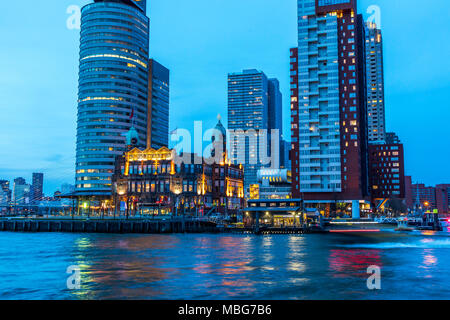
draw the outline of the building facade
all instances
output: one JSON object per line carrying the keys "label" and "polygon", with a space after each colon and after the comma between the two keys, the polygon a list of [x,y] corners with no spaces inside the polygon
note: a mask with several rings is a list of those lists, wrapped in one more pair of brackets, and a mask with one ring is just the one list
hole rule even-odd
{"label": "building facade", "polygon": [[32,175],[31,196],[31,202],[35,203],[41,201],[43,197],[43,188],[44,174],[42,173],[33,173]]}
{"label": "building facade", "polygon": [[229,74],[228,79],[228,130],[242,130],[247,133],[250,130],[255,130],[254,134],[250,134],[248,139],[240,140],[236,137],[231,138],[230,157],[234,163],[240,163],[244,164],[245,176],[244,180],[246,190],[251,185],[257,183],[257,172],[262,166],[260,162],[260,156],[259,152],[260,148],[267,148],[267,146],[263,146],[258,135],[261,130],[269,130],[269,109],[268,78],[263,72],[256,70],[245,70],[240,73]]}
{"label": "building facade", "polygon": [[155,60],[150,59],[149,64],[149,87],[148,112],[147,147],[158,149],[162,147],[169,147],[169,103],[170,93],[169,89],[170,79],[170,71]]}
{"label": "building facade", "polygon": [[76,189],[78,193],[87,195],[98,194],[111,195],[111,180],[114,170],[115,157],[125,152],[125,139],[122,134],[128,131],[132,125],[136,128],[144,147],[147,140],[148,107],[149,19],[145,13],[146,1],[116,0],[95,1],[82,8],[81,23],[79,79],[77,133],[76,168]]}
{"label": "building facade", "polygon": [[419,209],[426,210],[437,210],[439,214],[450,214],[450,184],[441,184],[434,186],[427,186],[424,184],[419,183],[413,184],[411,176],[405,177],[406,185],[406,203],[407,207],[411,210]]}
{"label": "building facade", "polygon": [[440,185],[436,185],[436,206],[440,214],[450,214],[450,184],[438,184]]}
{"label": "building facade", "polygon": [[432,210],[437,209],[436,194],[436,188],[431,186],[427,186],[421,183],[413,183],[410,185],[406,184],[408,189],[406,193],[411,195],[411,199],[406,198],[406,203],[409,204],[408,208],[412,210],[417,209],[421,209]]}
{"label": "building facade", "polygon": [[400,144],[401,142],[401,141],[397,134],[393,132],[387,132],[386,135],[386,143],[389,144]]}
{"label": "building facade", "polygon": [[330,201],[354,201],[368,199],[368,150],[364,34],[363,20],[361,15],[357,15],[356,1],[298,0],[298,49],[291,49],[291,121],[292,135],[293,197],[313,201],[325,202]]}
{"label": "building facade", "polygon": [[279,136],[280,142],[282,138],[283,126],[283,121],[282,98],[282,94],[280,90],[280,85],[278,79],[268,79],[268,109],[269,107],[268,114],[268,130],[279,130]]}
{"label": "building facade", "polygon": [[370,182],[372,200],[394,198],[401,199],[405,199],[405,179],[404,156],[403,144],[398,144],[390,145],[382,144],[380,145],[370,145],[369,150]]}
{"label": "building facade", "polygon": [[185,160],[187,156],[177,157],[174,151],[164,147],[158,150],[150,148],[143,150],[136,148],[117,158],[114,177],[113,175],[115,205],[117,209],[130,215],[136,214],[153,215],[175,215],[181,212],[199,216],[207,215],[212,213],[230,216],[236,215],[244,205],[243,168],[229,163],[213,164],[207,164],[202,157],[199,161],[196,155],[190,154],[187,158],[191,159],[188,164]]}
{"label": "building facade", "polygon": [[365,44],[366,48],[365,52],[366,58],[367,100],[368,116],[368,136],[369,144],[381,144],[385,143],[386,139],[385,103],[384,86],[383,44],[381,30],[373,23],[367,22],[365,25]]}
{"label": "building facade", "polygon": [[[282,125],[282,99],[278,80],[274,79],[268,79],[264,72],[256,70],[244,70],[243,72],[228,74],[228,129],[236,132],[243,131],[239,138],[236,134],[231,138],[230,145],[230,158],[235,163],[243,163],[245,172],[245,185],[246,191],[248,194],[250,185],[257,184],[257,174],[258,170],[264,167],[279,166],[281,133]],[[273,129],[278,129],[278,134],[271,134]],[[271,158],[266,161],[266,158]]]}
{"label": "building facade", "polygon": [[21,177],[14,179],[13,190],[12,195],[12,199],[11,203],[14,205],[26,205],[30,204],[30,197],[31,185],[27,184],[25,179]]}
{"label": "building facade", "polygon": [[12,196],[12,192],[10,188],[10,181],[6,180],[0,180],[0,188],[2,195],[1,193],[1,198],[0,205],[8,205],[11,200]]}

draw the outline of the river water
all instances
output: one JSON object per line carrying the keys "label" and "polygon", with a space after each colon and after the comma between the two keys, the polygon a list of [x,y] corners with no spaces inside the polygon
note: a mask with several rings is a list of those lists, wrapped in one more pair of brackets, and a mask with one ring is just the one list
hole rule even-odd
{"label": "river water", "polygon": [[[342,234],[280,235],[263,236],[245,235],[129,235],[50,233],[0,233],[0,299],[253,299],[450,299],[450,237],[424,234],[400,235],[389,232],[359,236]],[[379,266],[381,273],[381,290],[368,290],[367,283],[369,266]],[[68,289],[67,280],[70,275],[66,271],[71,265],[80,269],[80,289]]]}

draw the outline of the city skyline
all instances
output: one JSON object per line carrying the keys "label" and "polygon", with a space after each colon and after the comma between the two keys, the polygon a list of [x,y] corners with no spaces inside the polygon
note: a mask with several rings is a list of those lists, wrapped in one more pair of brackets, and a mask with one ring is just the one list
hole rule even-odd
{"label": "city skyline", "polygon": [[[170,131],[177,127],[191,129],[194,120],[203,120],[207,127],[213,127],[217,113],[226,115],[227,73],[255,67],[280,80],[283,95],[284,135],[289,138],[289,52],[289,48],[296,46],[296,1],[274,4],[267,1],[263,7],[253,8],[259,16],[253,25],[243,21],[244,29],[240,29],[239,17],[250,10],[253,1],[238,5],[238,1],[231,1],[222,9],[235,13],[236,18],[230,32],[222,32],[229,22],[218,4],[211,4],[202,12],[209,15],[205,19],[217,29],[206,30],[201,22],[193,21],[185,27],[190,12],[196,12],[204,1],[196,1],[192,7],[182,3],[167,19],[170,3],[155,1],[149,5],[147,13],[151,18],[150,55],[174,72],[171,81],[171,112]],[[36,28],[20,26],[12,39],[6,30],[16,27],[10,14],[0,26],[12,48],[1,60],[9,62],[3,67],[4,75],[0,96],[5,105],[1,148],[5,161],[0,171],[0,177],[11,181],[18,176],[30,176],[32,172],[44,172],[46,178],[45,193],[52,193],[63,183],[74,183],[76,102],[79,34],[78,30],[68,30],[65,25],[67,7],[72,3],[63,1],[53,8],[44,6],[36,18],[36,9],[24,11],[25,17],[37,24]],[[447,52],[438,38],[429,37],[435,25],[448,27],[438,14],[446,3],[438,0],[432,8],[409,5],[405,7],[400,4],[384,1],[374,1],[381,9],[385,62],[386,111],[387,131],[395,131],[405,145],[406,174],[428,185],[444,183],[450,179],[448,172],[442,171],[450,152],[441,147],[440,137],[445,137],[445,88],[450,82],[445,78],[450,63],[438,55]],[[269,14],[275,15],[280,24],[264,26],[264,19]],[[374,3],[360,0],[359,11],[365,13],[365,8]],[[425,118],[422,107],[424,103],[437,106],[428,110]],[[223,34],[226,42],[213,38],[213,30],[218,34]],[[266,38],[277,42],[270,46],[259,43]],[[410,31],[395,27],[410,22]],[[411,41],[422,34],[420,44]],[[6,12],[18,4],[8,3]],[[220,50],[221,62],[214,65]],[[10,153],[21,154],[20,158],[8,156]],[[46,32],[50,35],[49,39],[41,39]],[[189,115],[182,114],[181,110],[190,110]],[[32,44],[34,58],[29,58]],[[80,1],[80,7],[90,1]],[[19,36],[23,31],[26,41]],[[198,34],[204,34],[205,38],[199,39]],[[236,8],[241,8],[242,12],[234,12]],[[234,48],[228,48],[233,44],[239,44]],[[420,46],[421,50],[415,49],[414,45]],[[62,47],[55,51],[56,44]],[[179,34],[184,29],[185,35]]]}

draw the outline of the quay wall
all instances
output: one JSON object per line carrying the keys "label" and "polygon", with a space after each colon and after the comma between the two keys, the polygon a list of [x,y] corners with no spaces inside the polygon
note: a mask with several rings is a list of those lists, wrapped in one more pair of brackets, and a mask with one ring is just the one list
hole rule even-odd
{"label": "quay wall", "polygon": [[119,220],[72,220],[19,219],[15,220],[0,220],[0,231],[19,232],[61,232],[84,233],[108,233],[125,234],[129,233],[148,234],[190,233],[216,233],[220,231],[213,222],[201,221],[193,221],[189,220],[185,221],[177,220],[173,221]]}

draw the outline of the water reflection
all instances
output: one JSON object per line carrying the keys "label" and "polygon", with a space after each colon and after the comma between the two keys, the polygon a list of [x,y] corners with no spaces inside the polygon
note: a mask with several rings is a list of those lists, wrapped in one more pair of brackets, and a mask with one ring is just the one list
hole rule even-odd
{"label": "water reflection", "polygon": [[288,266],[288,270],[293,271],[300,273],[304,273],[306,269],[306,265],[304,260],[305,254],[305,238],[297,236],[290,236],[288,240],[287,254]]}
{"label": "water reflection", "polygon": [[367,277],[367,267],[374,265],[382,267],[381,250],[372,249],[368,250],[354,249],[334,249],[330,251],[329,262],[333,277],[338,278],[345,278],[350,276],[357,277]]}
{"label": "water reflection", "polygon": [[429,279],[433,278],[434,271],[437,271],[438,260],[435,254],[434,253],[434,249],[424,249],[422,254],[423,260],[422,264],[418,267],[422,270],[421,272],[423,277],[427,279]]}
{"label": "water reflection", "polygon": [[[441,275],[450,273],[449,245],[447,239],[410,236],[395,240],[387,234],[377,239],[345,237],[338,235],[263,236],[203,235],[111,235],[43,234],[36,235],[0,233],[0,253],[3,262],[0,266],[0,273],[3,277],[0,283],[0,298],[33,299],[230,299],[326,299],[409,298],[422,299],[432,295],[439,298],[450,298],[450,281]],[[368,292],[366,287],[367,269],[371,265],[382,266],[383,288],[379,293]],[[81,290],[69,291],[66,286],[67,277],[66,270],[69,265],[81,266],[82,277]]]}
{"label": "water reflection", "polygon": [[[135,298],[145,296],[151,298],[159,295],[162,291],[151,288],[152,284],[169,278],[172,274],[177,272],[175,268],[161,267],[166,262],[164,256],[154,256],[153,252],[161,250],[168,250],[179,245],[179,238],[170,238],[139,236],[129,236],[125,239],[121,237],[103,238],[98,238],[93,241],[88,238],[83,238],[76,241],[74,248],[75,264],[81,268],[81,290],[69,291],[79,299],[108,299],[118,295],[124,298]],[[122,288],[118,291],[112,292],[108,290],[94,294],[99,287],[108,288]],[[126,288],[131,278],[137,284],[132,290]]]}

